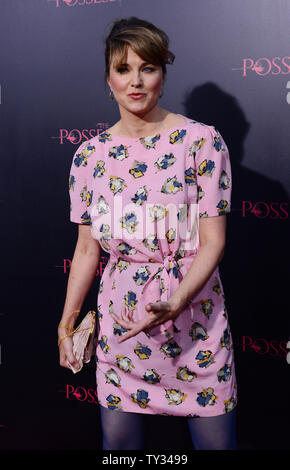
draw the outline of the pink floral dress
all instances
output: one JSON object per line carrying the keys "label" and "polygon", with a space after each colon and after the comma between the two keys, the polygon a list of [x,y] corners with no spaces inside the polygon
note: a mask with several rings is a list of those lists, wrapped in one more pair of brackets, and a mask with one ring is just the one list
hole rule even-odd
{"label": "pink floral dress", "polygon": [[82,143],[74,154],[69,177],[69,191],[71,203],[70,221],[80,224],[90,225],[92,235],[110,256],[100,282],[97,300],[98,318],[98,341],[96,349],[96,376],[99,405],[115,411],[119,411],[192,417],[197,416],[206,417],[229,413],[237,404],[237,394],[233,345],[225,302],[225,297],[218,266],[207,282],[186,306],[174,322],[168,321],[147,333],[142,332],[118,345],[117,339],[127,331],[113,320],[112,313],[120,317],[122,306],[133,313],[133,319],[137,321],[147,315],[145,308],[146,303],[169,299],[185,276],[199,249],[198,223],[201,217],[217,217],[231,211],[231,168],[228,149],[221,135],[216,128],[180,115],[185,119],[183,124],[157,134],[141,138],[119,137],[106,131]]}

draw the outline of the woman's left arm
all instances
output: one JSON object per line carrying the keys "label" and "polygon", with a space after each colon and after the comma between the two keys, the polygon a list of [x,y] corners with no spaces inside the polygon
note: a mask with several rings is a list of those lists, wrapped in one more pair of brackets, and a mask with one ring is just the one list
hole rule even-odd
{"label": "woman's left arm", "polygon": [[210,277],[222,259],[224,254],[226,238],[226,213],[219,216],[200,218],[199,223],[199,233],[200,247],[188,271],[180,283],[178,288],[170,298],[169,300],[172,310],[178,314],[182,311],[189,301],[193,299]]}
{"label": "woman's left arm", "polygon": [[[231,210],[232,175],[229,151],[226,143],[219,131],[214,126],[202,125],[200,129],[200,142],[204,142],[194,156],[195,167],[196,171],[196,182],[198,189],[199,240],[200,247],[187,273],[184,277],[175,293],[170,297],[170,302],[174,310],[181,311],[192,298],[194,298],[210,277],[223,257],[226,240],[226,216]],[[187,156],[187,166],[191,166],[191,157]]]}

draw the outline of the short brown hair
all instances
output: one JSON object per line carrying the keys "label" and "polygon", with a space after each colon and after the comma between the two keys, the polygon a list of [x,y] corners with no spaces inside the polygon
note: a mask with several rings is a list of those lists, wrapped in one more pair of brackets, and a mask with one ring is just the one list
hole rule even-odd
{"label": "short brown hair", "polygon": [[165,77],[167,72],[166,68],[166,64],[172,64],[176,56],[168,49],[169,43],[169,39],[166,33],[148,21],[133,16],[115,21],[112,26],[111,30],[105,41],[105,82],[109,76],[112,57],[116,57],[116,68],[122,64],[127,52],[127,47],[130,46],[134,52],[138,55],[145,61],[152,64],[161,66]]}

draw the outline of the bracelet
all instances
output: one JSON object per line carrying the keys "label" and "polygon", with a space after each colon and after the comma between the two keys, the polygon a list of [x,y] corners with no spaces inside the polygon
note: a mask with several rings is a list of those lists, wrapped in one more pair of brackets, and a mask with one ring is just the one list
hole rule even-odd
{"label": "bracelet", "polygon": [[[74,331],[75,331],[77,330],[73,330],[73,332],[69,333],[66,335],[60,338],[59,338],[58,342],[58,346],[60,345],[61,341],[67,337],[72,336]],[[86,327],[88,328],[84,328],[77,331],[81,332],[79,331],[84,331],[92,328],[90,327]]]}
{"label": "bracelet", "polygon": [[58,347],[60,345],[61,341],[67,337],[71,336],[72,334],[73,333],[68,333],[68,334],[60,338],[59,337],[58,343]]}
{"label": "bracelet", "polygon": [[[74,331],[74,328],[68,326],[63,324],[60,324],[57,326],[65,328],[71,331]],[[73,310],[71,313],[77,312],[76,313],[80,312],[80,309],[75,309],[77,310]]]}
{"label": "bracelet", "polygon": [[75,331],[73,330],[75,329],[68,326],[63,324],[59,324],[58,327],[62,327],[67,329],[71,331]]}

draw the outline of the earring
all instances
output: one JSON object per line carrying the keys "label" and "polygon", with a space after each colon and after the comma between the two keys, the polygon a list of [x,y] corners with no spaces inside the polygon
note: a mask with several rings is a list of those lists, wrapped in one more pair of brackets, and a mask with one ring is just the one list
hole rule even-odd
{"label": "earring", "polygon": [[163,93],[161,91],[160,98],[163,96]]}
{"label": "earring", "polygon": [[109,95],[110,99],[112,99],[113,101],[114,97],[112,90],[110,90]]}

